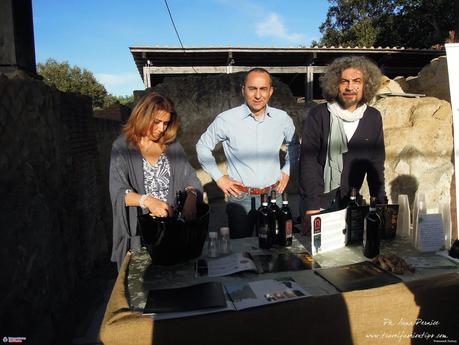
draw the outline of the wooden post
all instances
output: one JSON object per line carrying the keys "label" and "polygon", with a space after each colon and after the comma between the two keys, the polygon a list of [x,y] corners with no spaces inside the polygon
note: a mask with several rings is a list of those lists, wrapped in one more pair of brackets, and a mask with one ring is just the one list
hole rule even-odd
{"label": "wooden post", "polygon": [[150,70],[149,66],[144,66],[143,69],[143,74],[144,78],[143,78],[145,89],[151,87],[151,81]]}
{"label": "wooden post", "polygon": [[307,66],[306,69],[306,88],[305,101],[308,102],[312,101],[313,99],[313,85],[314,79],[313,66]]}
{"label": "wooden post", "polygon": [[32,5],[31,0],[0,0],[0,72],[6,73],[13,72],[19,69],[25,71],[36,78],[36,66],[34,40]]}

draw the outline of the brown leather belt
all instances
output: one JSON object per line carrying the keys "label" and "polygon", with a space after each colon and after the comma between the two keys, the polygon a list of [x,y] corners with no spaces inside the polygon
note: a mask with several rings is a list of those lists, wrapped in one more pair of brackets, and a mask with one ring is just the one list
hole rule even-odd
{"label": "brown leather belt", "polygon": [[279,181],[274,184],[270,186],[262,188],[243,187],[239,186],[237,188],[242,192],[247,193],[253,195],[259,195],[263,194],[268,193],[273,189],[274,189],[278,186],[279,182]]}

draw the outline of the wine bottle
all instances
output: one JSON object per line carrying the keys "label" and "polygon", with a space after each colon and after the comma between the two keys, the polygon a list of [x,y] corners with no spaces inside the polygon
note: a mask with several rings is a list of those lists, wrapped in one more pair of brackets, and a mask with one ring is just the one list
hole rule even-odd
{"label": "wine bottle", "polygon": [[251,197],[251,208],[247,215],[248,217],[249,230],[251,237],[255,232],[255,236],[258,236],[257,217],[256,201],[255,197]]}
{"label": "wine bottle", "polygon": [[274,225],[273,222],[272,212],[268,207],[268,198],[267,194],[261,194],[261,205],[257,212],[257,224],[258,232],[259,248],[268,249],[272,247],[273,241],[272,234]]}
{"label": "wine bottle", "polygon": [[179,191],[176,192],[175,204],[174,207],[174,213],[173,217],[178,221],[180,221],[184,222],[183,213],[184,200],[186,196],[186,193],[183,192],[179,190]]}
{"label": "wine bottle", "polygon": [[352,188],[349,202],[347,206],[346,221],[346,228],[345,241],[346,245],[357,243],[362,243],[363,238],[364,222],[364,218],[362,210],[357,200],[357,188]]}
{"label": "wine bottle", "polygon": [[282,207],[280,210],[278,219],[279,229],[278,244],[282,246],[292,246],[293,228],[293,219],[290,208],[288,205],[288,197],[286,191],[282,195]]}
{"label": "wine bottle", "polygon": [[363,245],[363,253],[365,257],[369,258],[373,258],[379,254],[380,245],[379,230],[380,225],[381,221],[380,217],[376,211],[376,198],[372,198],[370,204],[369,211],[364,220]]}
{"label": "wine bottle", "polygon": [[279,225],[280,209],[276,202],[277,198],[276,191],[272,189],[270,197],[269,209],[271,210],[274,224],[274,227],[272,232],[273,244],[279,244],[280,240],[279,235]]}

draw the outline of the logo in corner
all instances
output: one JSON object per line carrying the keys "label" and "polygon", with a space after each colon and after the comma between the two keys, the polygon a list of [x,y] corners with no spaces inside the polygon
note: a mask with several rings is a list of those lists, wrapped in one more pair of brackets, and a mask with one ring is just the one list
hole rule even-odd
{"label": "logo in corner", "polygon": [[8,337],[5,336],[3,339],[3,342],[6,343],[8,342]]}
{"label": "logo in corner", "polygon": [[320,217],[316,217],[314,220],[313,229],[313,233],[316,234],[321,232],[321,219]]}

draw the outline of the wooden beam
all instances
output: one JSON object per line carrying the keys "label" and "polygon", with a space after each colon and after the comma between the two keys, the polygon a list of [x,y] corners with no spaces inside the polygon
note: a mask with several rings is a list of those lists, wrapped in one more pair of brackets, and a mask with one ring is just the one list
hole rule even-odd
{"label": "wooden beam", "polygon": [[[193,67],[189,66],[144,66],[143,68],[144,74],[197,74],[227,74],[232,73],[245,72],[254,67],[251,66],[197,66]],[[262,68],[264,68],[272,74],[294,74],[296,73],[307,74],[309,69],[310,73],[325,73],[327,66],[267,66]]]}

